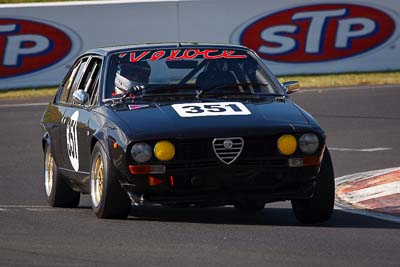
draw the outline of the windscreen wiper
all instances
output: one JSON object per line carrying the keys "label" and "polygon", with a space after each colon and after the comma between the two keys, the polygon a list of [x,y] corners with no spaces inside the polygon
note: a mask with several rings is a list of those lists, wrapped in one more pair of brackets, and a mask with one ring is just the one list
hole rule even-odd
{"label": "windscreen wiper", "polygon": [[[262,86],[269,87],[269,84],[261,83],[249,83],[245,82],[247,83],[237,83],[225,84],[221,84],[217,85],[202,89],[197,92],[196,98],[198,98],[198,99],[205,93],[209,91],[211,91],[215,89],[219,89],[235,87],[242,86]],[[226,94],[225,92],[224,94]]]}
{"label": "windscreen wiper", "polygon": [[147,88],[143,91],[145,96],[145,94],[154,94],[167,93],[171,93],[185,89],[197,89],[198,87],[198,86],[194,84],[190,84],[180,85],[175,84],[173,85],[165,85]]}
{"label": "windscreen wiper", "polygon": [[[199,90],[197,93],[196,98],[199,99],[206,93],[215,89],[219,89],[236,87],[241,86],[262,86],[269,87],[269,84],[261,83],[235,83],[231,84],[223,84],[217,85]],[[237,92],[228,93],[226,92],[216,92],[215,95],[241,95],[246,96],[244,95],[264,96],[285,96],[281,94],[269,94],[257,93],[253,93],[247,92],[249,93]]]}

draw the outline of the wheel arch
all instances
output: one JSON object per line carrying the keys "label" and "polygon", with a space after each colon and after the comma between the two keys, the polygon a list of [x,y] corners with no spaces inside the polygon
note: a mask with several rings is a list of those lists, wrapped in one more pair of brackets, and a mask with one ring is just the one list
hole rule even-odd
{"label": "wheel arch", "polygon": [[107,156],[110,157],[109,152],[109,146],[107,140],[107,135],[102,131],[98,131],[94,133],[91,139],[90,146],[90,151],[92,155],[94,147],[98,141],[102,146],[105,151]]}

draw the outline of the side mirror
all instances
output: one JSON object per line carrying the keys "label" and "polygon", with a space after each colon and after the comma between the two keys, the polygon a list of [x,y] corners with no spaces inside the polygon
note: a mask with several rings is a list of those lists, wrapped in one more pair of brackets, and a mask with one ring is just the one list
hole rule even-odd
{"label": "side mirror", "polygon": [[87,102],[89,97],[88,96],[87,92],[81,89],[77,89],[73,94],[73,103],[81,105],[83,105]]}
{"label": "side mirror", "polygon": [[282,85],[288,94],[291,94],[300,90],[300,85],[298,81],[286,81],[288,82],[283,82]]}

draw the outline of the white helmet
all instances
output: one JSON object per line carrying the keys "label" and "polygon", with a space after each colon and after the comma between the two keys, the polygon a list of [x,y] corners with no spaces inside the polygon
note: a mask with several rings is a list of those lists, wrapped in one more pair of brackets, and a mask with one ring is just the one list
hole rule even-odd
{"label": "white helmet", "polygon": [[134,63],[121,63],[118,67],[116,74],[115,81],[115,94],[123,94],[131,88],[143,89],[143,85],[148,83],[149,78],[150,74],[150,68],[149,64],[145,61]]}

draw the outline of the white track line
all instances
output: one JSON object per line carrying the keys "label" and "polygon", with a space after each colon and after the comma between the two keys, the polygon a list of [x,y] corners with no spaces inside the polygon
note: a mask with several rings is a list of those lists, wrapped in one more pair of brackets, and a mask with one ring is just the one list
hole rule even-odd
{"label": "white track line", "polygon": [[40,206],[24,205],[0,205],[0,208],[47,208],[51,206]]}
{"label": "white track line", "polygon": [[40,208],[25,208],[25,210],[30,211],[37,211],[41,212],[44,211],[48,211],[52,212],[59,211],[59,209],[55,209],[49,206],[48,207]]}
{"label": "white track line", "polygon": [[360,152],[370,152],[385,151],[393,149],[391,148],[382,147],[372,148],[357,149],[353,148],[336,148],[332,147],[328,149],[334,151],[343,151]]}
{"label": "white track line", "polygon": [[39,206],[31,205],[33,206],[27,205],[0,205],[0,212],[14,211],[18,211],[22,210],[34,212],[58,212],[62,211],[75,212],[84,212],[87,210],[83,209],[79,209],[61,208],[56,208],[49,206]]}

